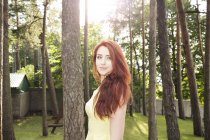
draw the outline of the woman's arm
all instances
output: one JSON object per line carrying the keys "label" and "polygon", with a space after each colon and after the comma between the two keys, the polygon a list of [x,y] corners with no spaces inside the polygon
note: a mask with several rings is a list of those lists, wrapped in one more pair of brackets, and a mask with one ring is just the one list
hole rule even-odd
{"label": "woman's arm", "polygon": [[127,104],[122,105],[124,106],[119,107],[116,111],[112,116],[110,120],[110,136],[111,134],[110,138],[111,136],[110,140],[123,140],[124,129],[125,123],[125,119]]}

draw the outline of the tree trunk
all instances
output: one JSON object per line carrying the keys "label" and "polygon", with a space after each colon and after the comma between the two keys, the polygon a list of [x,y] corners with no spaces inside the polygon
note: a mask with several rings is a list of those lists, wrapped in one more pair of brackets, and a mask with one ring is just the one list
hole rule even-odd
{"label": "tree trunk", "polygon": [[57,99],[55,88],[53,80],[50,66],[49,61],[47,48],[45,46],[45,53],[46,57],[45,55],[46,61],[45,59],[46,63],[46,75],[47,83],[50,93],[51,100],[52,106],[53,115],[57,117],[58,117],[59,113],[59,111]]}
{"label": "tree trunk", "polygon": [[204,70],[205,75],[204,78],[205,76],[204,82],[205,80],[204,91],[204,125],[205,131],[204,138],[205,140],[209,140],[210,138],[210,0],[207,0],[207,12],[206,29],[206,33],[205,56],[205,66]]}
{"label": "tree trunk", "polygon": [[88,57],[88,11],[87,7],[88,8],[87,4],[89,3],[87,1],[89,0],[85,0],[85,19],[84,34],[84,87],[85,99],[86,103],[88,101],[90,97],[89,92],[89,72],[88,68],[89,70]]}
{"label": "tree trunk", "polygon": [[200,22],[199,11],[199,7],[198,0],[196,1],[197,5],[197,13],[196,17],[197,25],[198,41],[198,46],[200,50],[201,56],[201,60],[203,64],[203,68],[204,68],[204,64],[205,60],[204,62],[204,56],[202,42],[202,38],[201,31]]}
{"label": "tree trunk", "polygon": [[145,116],[147,115],[146,108],[146,98],[145,100],[146,96],[145,97],[146,93],[146,81],[145,74],[146,76],[145,69],[145,34],[144,29],[145,31],[144,26],[144,0],[142,0],[142,45],[143,49],[142,58],[143,56],[142,62],[143,76],[142,81],[143,79],[143,86],[142,84],[143,92],[143,98],[142,96],[143,100],[143,104],[142,102],[143,106],[143,115]]}
{"label": "tree trunk", "polygon": [[[90,99],[89,88],[89,66],[88,61],[89,63],[88,59],[89,61],[88,56],[88,0],[85,0],[85,19],[84,34],[84,69],[83,67],[84,71],[84,98],[85,102],[86,102]],[[86,137],[88,130],[88,117],[86,113],[85,114],[85,137]]]}
{"label": "tree trunk", "polygon": [[182,87],[182,83],[181,85],[182,81],[181,66],[181,47],[180,43],[181,45],[180,40],[181,42],[180,37],[180,27],[178,17],[178,13],[177,15],[177,31],[176,36],[177,48],[176,63],[177,66],[175,67],[177,67],[176,72],[176,90],[175,90],[177,95],[178,101],[178,102],[179,118],[181,119],[185,119],[185,115],[183,102]]}
{"label": "tree trunk", "polygon": [[[140,66],[138,60],[136,49],[136,47],[133,47],[134,52],[135,56],[135,59],[137,67],[137,73],[139,77],[139,84],[140,82],[139,86],[141,90],[141,80],[140,70]],[[141,112],[141,91],[139,93],[139,104],[138,102],[139,106],[139,112]]]}
{"label": "tree trunk", "polygon": [[[128,0],[129,8],[129,16],[128,14],[129,18],[129,33],[130,41],[129,39],[130,47],[130,67],[131,81],[131,87],[130,85],[131,89],[131,93],[133,93],[133,54],[132,56],[133,50],[132,38],[131,23],[131,4],[132,2],[131,1],[133,0],[129,1],[131,0]],[[130,99],[129,108],[129,112],[130,116],[133,116],[133,104],[131,100]]]}
{"label": "tree trunk", "polygon": [[12,50],[13,62],[12,71],[14,74],[17,70],[16,69],[16,49],[14,44],[12,44]]}
{"label": "tree trunk", "polygon": [[21,68],[20,58],[20,54],[19,51],[20,53],[19,42],[19,30],[18,32],[19,26],[19,19],[18,10],[19,12],[18,7],[17,0],[15,0],[15,5],[16,19],[16,26],[17,32],[16,33],[16,37],[17,41],[16,39],[15,52],[15,63],[16,69],[15,67],[15,72]]}
{"label": "tree trunk", "polygon": [[45,0],[44,5],[44,9],[43,26],[42,43],[42,50],[41,48],[42,54],[42,79],[43,77],[42,86],[42,92],[43,96],[42,101],[43,99],[42,112],[42,135],[44,136],[48,136],[48,130],[47,115],[47,111],[46,94],[46,50],[45,41],[46,25],[46,14],[48,2],[48,0]]}
{"label": "tree trunk", "polygon": [[35,49],[34,52],[34,87],[39,87],[39,78],[37,74],[38,70],[38,49]]}
{"label": "tree trunk", "polygon": [[5,140],[15,140],[14,130],[13,126],[13,122],[12,105],[12,101],[10,85],[10,80],[9,61],[9,53],[8,34],[8,2],[7,0],[3,0],[3,34],[4,38],[3,39],[3,83],[2,92],[3,90],[2,97],[2,113],[3,111],[2,118],[2,135],[3,135],[2,139]]}
{"label": "tree trunk", "polygon": [[1,69],[3,69],[2,60],[3,60],[3,56],[2,54],[3,50],[2,46],[3,48],[3,27],[2,29],[3,25],[3,2],[4,1],[0,0],[0,140],[2,139],[2,113],[1,115],[2,109],[2,80],[3,76],[2,78],[3,72],[2,74],[3,70]]}
{"label": "tree trunk", "polygon": [[149,136],[148,140],[158,140],[157,135],[156,116],[156,103],[155,99],[156,97],[156,11],[156,0],[150,0],[150,12],[149,31],[149,86],[148,105],[148,116]]}
{"label": "tree trunk", "polygon": [[201,124],[201,119],[199,105],[197,91],[196,77],[195,76],[193,60],[192,56],[189,41],[189,37],[186,22],[184,10],[183,5],[181,0],[176,0],[177,8],[178,12],[177,12],[179,16],[179,20],[181,28],[182,37],[183,43],[183,47],[186,59],[186,66],[188,79],[190,92],[191,104],[192,115],[193,119],[193,123],[194,135],[201,136],[203,135]]}
{"label": "tree trunk", "polygon": [[[176,45],[176,41],[177,40],[168,38],[168,40],[172,40],[171,43],[170,47],[172,52],[171,51],[172,59],[171,57],[172,61],[172,67],[171,65],[172,69],[172,78],[175,88],[175,93],[176,93],[177,87],[177,84],[176,79],[177,81],[176,76],[177,71],[176,56],[176,47],[177,49]],[[174,33],[175,33],[175,29],[171,29],[171,36],[174,37],[175,36]],[[175,96],[177,99],[177,95],[175,94]]]}
{"label": "tree trunk", "polygon": [[63,101],[64,123],[64,140],[84,140],[85,138],[84,119],[84,103],[83,80],[81,63],[80,54],[80,33],[79,10],[79,0],[63,0],[62,3],[62,43],[63,41],[62,50],[62,63],[63,91]]}
{"label": "tree trunk", "polygon": [[16,69],[15,67],[16,72],[21,68],[20,57],[19,49],[20,51],[19,47],[19,43],[16,43],[15,49],[16,47],[15,54],[15,63]]}
{"label": "tree trunk", "polygon": [[160,57],[160,67],[162,80],[163,88],[163,99],[165,114],[167,130],[167,136],[169,140],[180,140],[180,134],[177,120],[175,107],[174,98],[174,89],[172,77],[172,73],[170,64],[170,60],[168,35],[167,27],[166,22],[166,14],[165,1],[163,0],[157,0],[157,8],[158,18],[157,16],[158,27],[159,47]]}

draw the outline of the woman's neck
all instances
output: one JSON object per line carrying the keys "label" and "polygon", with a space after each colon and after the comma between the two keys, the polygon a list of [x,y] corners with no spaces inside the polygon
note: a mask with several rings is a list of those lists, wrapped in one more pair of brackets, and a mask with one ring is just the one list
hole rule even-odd
{"label": "woman's neck", "polygon": [[107,76],[101,76],[101,84],[102,82],[105,78]]}

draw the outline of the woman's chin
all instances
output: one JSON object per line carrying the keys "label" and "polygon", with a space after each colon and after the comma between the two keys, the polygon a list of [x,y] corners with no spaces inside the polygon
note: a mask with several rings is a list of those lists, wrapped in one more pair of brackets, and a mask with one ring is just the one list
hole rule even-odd
{"label": "woman's chin", "polygon": [[108,74],[109,73],[100,73],[100,76],[106,77]]}

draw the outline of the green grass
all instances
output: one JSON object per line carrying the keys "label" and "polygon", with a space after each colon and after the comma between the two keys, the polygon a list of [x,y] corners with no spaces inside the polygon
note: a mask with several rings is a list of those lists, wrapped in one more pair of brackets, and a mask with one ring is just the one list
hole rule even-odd
{"label": "green grass", "polygon": [[[57,128],[54,135],[50,133],[51,129],[50,127],[49,132],[49,133],[48,137],[43,137],[42,134],[42,127],[41,129],[42,123],[42,117],[40,116],[29,116],[31,117],[27,117],[24,119],[15,120],[15,122],[14,126],[15,130],[16,140],[63,140],[63,128]],[[143,116],[142,114],[136,113],[135,112],[134,117],[127,116],[126,119],[126,125],[124,137],[124,140],[139,140],[139,139],[143,140],[147,140],[148,138],[148,128],[147,121],[148,121],[147,117]],[[180,120],[179,118],[179,128],[181,132],[181,140],[203,140],[203,138],[194,136],[193,133],[192,121],[190,120]],[[165,117],[163,116],[158,115],[157,118],[158,138],[160,140],[167,140],[166,130]],[[51,121],[50,117],[48,121]]]}
{"label": "green grass", "polygon": [[[148,138],[148,118],[139,113],[135,113],[134,116],[134,117],[127,116],[126,119],[126,125],[125,129],[124,140],[139,140],[139,139],[143,140],[147,140]],[[197,137],[193,135],[193,128],[192,121],[190,120],[182,120],[178,119],[179,127],[181,135],[181,140],[203,140],[203,138],[201,137]],[[158,140],[167,140],[166,126],[165,117],[160,115],[157,115],[157,122],[158,136]]]}
{"label": "green grass", "polygon": [[[55,134],[51,134],[50,132],[52,128],[49,128],[48,131],[48,137],[42,136],[42,117],[40,116],[30,116],[23,119],[21,119],[15,120],[15,124],[14,125],[16,140],[63,140],[63,128],[61,127],[56,128]],[[51,122],[53,121],[49,118],[48,121]]]}

